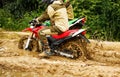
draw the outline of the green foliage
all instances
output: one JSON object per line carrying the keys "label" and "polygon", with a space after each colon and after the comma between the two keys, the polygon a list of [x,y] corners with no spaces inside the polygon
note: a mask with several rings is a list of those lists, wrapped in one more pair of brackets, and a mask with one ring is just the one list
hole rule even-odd
{"label": "green foliage", "polygon": [[26,12],[22,18],[15,18],[9,13],[4,10],[0,9],[0,27],[7,30],[11,30],[18,31],[22,30],[27,27],[29,27],[29,21],[33,19],[35,17],[40,15],[40,14],[34,11],[29,13],[30,12]]}
{"label": "green foliage", "polygon": [[[29,27],[29,22],[34,18],[40,15],[40,14],[34,11],[32,12],[28,13],[30,12],[24,14],[23,18],[17,20],[19,21],[15,23],[16,25],[16,30],[20,31],[21,30],[22,30],[27,27]],[[17,29],[17,27],[18,27],[18,28]]]}
{"label": "green foliage", "polygon": [[98,39],[103,40],[120,41],[120,33],[119,31],[120,27],[119,23],[120,25],[120,1],[118,0],[73,0],[72,3],[74,8],[75,16],[75,17],[79,17],[86,16],[87,18],[87,22],[86,24],[91,28],[88,30],[88,34],[90,35],[90,38]]}
{"label": "green foliage", "polygon": [[[30,11],[36,11],[36,12],[39,12],[44,10],[44,6],[42,6],[42,4],[41,4],[41,0],[13,0],[13,1],[6,1],[6,4],[3,6],[5,10],[5,9],[10,12],[14,16],[14,18],[22,18],[26,12],[30,12]],[[42,7],[41,6],[42,6]]]}
{"label": "green foliage", "polygon": [[[87,19],[86,25],[90,27],[90,30],[89,28],[88,32],[87,36],[89,36],[89,38],[102,40],[119,41],[120,41],[120,22],[120,0],[71,0],[72,6],[73,4],[75,18],[81,17],[85,16]],[[39,16],[43,10],[44,10],[46,6],[43,6],[43,4],[41,4],[41,0],[7,0],[2,0],[2,2],[0,8],[0,27],[1,27],[7,30],[15,30],[19,31],[25,28],[26,27],[28,27],[28,22],[35,17]]]}
{"label": "green foliage", "polygon": [[0,27],[5,28],[3,29],[8,29],[10,27],[8,26],[14,25],[14,24],[11,17],[10,13],[7,12],[2,9],[0,9]]}

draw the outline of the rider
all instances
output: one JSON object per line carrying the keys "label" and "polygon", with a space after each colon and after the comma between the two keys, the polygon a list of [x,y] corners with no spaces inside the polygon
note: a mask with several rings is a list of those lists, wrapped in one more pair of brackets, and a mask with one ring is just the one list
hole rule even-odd
{"label": "rider", "polygon": [[41,30],[39,30],[39,36],[42,37],[41,39],[44,45],[44,49],[46,49],[41,53],[38,55],[41,57],[48,57],[49,56],[50,48],[48,44],[47,38],[45,38],[49,35],[54,34],[59,34],[67,30],[68,30],[69,26],[68,28],[68,18],[67,11],[65,6],[61,1],[57,0],[41,0],[45,3],[48,4],[47,8],[44,13],[44,15],[43,13],[40,17],[36,18],[36,21],[42,22],[41,21],[43,22],[48,19],[50,19],[51,25],[50,27],[45,26],[45,28]]}
{"label": "rider", "polygon": [[74,19],[74,14],[72,5],[70,4],[70,0],[59,0],[62,2],[63,1],[67,9],[68,19],[70,20]]}
{"label": "rider", "polygon": [[[67,10],[68,18],[70,22],[69,21],[69,26],[71,22],[74,21],[73,22],[77,19],[74,19],[74,14],[72,5],[70,4],[70,0],[57,0],[59,1],[65,5]],[[44,20],[42,21],[47,20],[49,20],[49,17],[44,15],[46,13],[43,12],[40,17],[41,18]],[[50,26],[50,22],[49,21],[45,21],[44,24],[44,25],[49,26]],[[71,21],[71,20],[72,20],[72,21]]]}

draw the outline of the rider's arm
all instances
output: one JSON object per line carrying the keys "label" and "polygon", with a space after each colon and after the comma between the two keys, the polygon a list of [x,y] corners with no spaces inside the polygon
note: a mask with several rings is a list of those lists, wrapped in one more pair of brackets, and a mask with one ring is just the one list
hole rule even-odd
{"label": "rider's arm", "polygon": [[41,16],[40,15],[37,19],[36,17],[37,22],[44,22],[45,20],[49,20],[49,17],[46,11],[42,13]]}
{"label": "rider's arm", "polygon": [[74,14],[72,5],[70,4],[70,0],[65,0],[64,3],[67,9],[68,19],[71,19],[69,20],[74,19]]}
{"label": "rider's arm", "polygon": [[70,1],[68,0],[64,0],[64,5],[65,3],[66,8],[70,5]]}
{"label": "rider's arm", "polygon": [[48,6],[47,11],[48,16],[51,18],[52,18],[55,13],[55,10],[50,6]]}

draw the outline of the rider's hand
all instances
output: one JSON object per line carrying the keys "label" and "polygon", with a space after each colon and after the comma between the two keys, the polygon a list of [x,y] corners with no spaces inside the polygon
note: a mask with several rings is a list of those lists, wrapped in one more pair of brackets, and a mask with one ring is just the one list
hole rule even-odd
{"label": "rider's hand", "polygon": [[35,18],[33,19],[28,23],[31,24],[34,26],[36,25],[37,27],[37,25],[40,26],[41,24],[38,20],[38,18]]}
{"label": "rider's hand", "polygon": [[38,22],[34,19],[30,21],[29,24],[33,23],[34,24]]}
{"label": "rider's hand", "polygon": [[39,23],[39,19],[37,18],[35,19],[37,23]]}

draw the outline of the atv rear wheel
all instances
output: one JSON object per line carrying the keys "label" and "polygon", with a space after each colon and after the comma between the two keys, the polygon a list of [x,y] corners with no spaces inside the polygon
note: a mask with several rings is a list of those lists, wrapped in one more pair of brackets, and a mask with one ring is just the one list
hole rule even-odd
{"label": "atv rear wheel", "polygon": [[[32,38],[32,40],[31,40],[27,50],[31,51],[35,51],[39,52],[40,51],[38,41]],[[29,36],[27,35],[23,36],[19,41],[18,46],[19,49],[24,49]]]}

